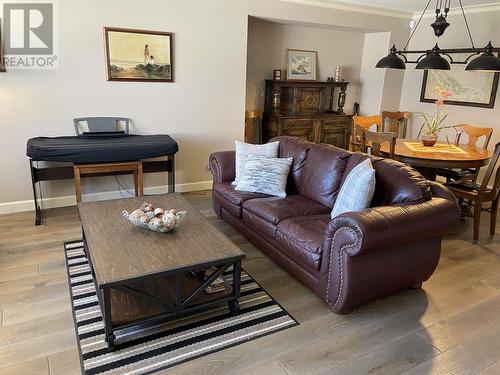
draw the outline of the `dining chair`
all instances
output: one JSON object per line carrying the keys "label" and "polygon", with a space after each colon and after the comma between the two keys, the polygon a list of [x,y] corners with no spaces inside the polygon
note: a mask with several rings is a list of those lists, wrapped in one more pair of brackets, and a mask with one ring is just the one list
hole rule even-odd
{"label": "dining chair", "polygon": [[389,131],[397,134],[399,138],[405,138],[406,136],[408,123],[411,113],[409,112],[402,112],[398,111],[396,112],[386,111],[382,111],[382,127],[384,131],[385,129],[386,118],[389,120]]}
{"label": "dining chair", "polygon": [[[490,236],[494,236],[495,232],[497,214],[500,197],[500,168],[496,168],[500,159],[500,141],[495,146],[494,154],[491,160],[480,185],[475,181],[467,181],[451,182],[446,185],[460,201],[467,200],[473,204],[473,238],[476,242],[479,238],[480,216],[482,211],[486,211],[490,213]],[[488,185],[496,169],[496,172],[493,187]],[[490,208],[483,208],[483,203],[491,202]],[[467,216],[472,216],[467,212],[462,212]]]}
{"label": "dining chair", "polygon": [[358,127],[361,132],[361,151],[365,153],[369,153],[374,156],[382,156],[380,149],[382,144],[388,142],[390,145],[388,158],[393,159],[394,157],[397,133],[393,132],[372,132],[366,129],[362,129]]}
{"label": "dining chair", "polygon": [[369,130],[372,126],[376,125],[376,132],[382,132],[382,117],[379,115],[373,115],[371,116],[353,116],[352,120],[353,122],[352,133],[349,144],[351,151],[357,151],[361,149],[361,140],[362,134],[361,129]]}
{"label": "dining chair", "polygon": [[[464,136],[468,139],[466,145],[480,147],[487,149],[493,132],[493,128],[478,127],[467,124],[455,126],[456,133],[455,142],[454,140],[455,145],[459,145],[461,140],[463,140]],[[446,178],[446,182],[449,183],[452,181],[469,180],[475,181],[479,172],[479,168],[473,169],[470,168],[466,169],[446,169],[442,168],[437,170],[437,175],[441,176]],[[484,137],[484,141],[483,144],[478,146],[479,139]]]}

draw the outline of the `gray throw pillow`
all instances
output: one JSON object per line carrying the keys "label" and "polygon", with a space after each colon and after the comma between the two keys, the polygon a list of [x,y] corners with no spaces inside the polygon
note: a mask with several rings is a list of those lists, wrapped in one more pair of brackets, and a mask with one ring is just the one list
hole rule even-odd
{"label": "gray throw pillow", "polygon": [[287,178],[294,158],[271,158],[252,155],[248,155],[246,158],[243,175],[234,190],[261,193],[275,196],[286,197],[286,192]]}
{"label": "gray throw pillow", "polygon": [[269,143],[260,145],[256,144],[252,144],[235,141],[235,179],[232,184],[236,186],[243,175],[243,173],[247,155],[255,155],[267,157],[271,157],[276,158],[278,155],[279,141]]}
{"label": "gray throw pillow", "polygon": [[370,159],[366,159],[351,170],[343,184],[337,197],[331,214],[331,219],[345,212],[360,211],[369,207],[371,203],[374,193],[376,180],[375,179],[375,171],[371,163]]}

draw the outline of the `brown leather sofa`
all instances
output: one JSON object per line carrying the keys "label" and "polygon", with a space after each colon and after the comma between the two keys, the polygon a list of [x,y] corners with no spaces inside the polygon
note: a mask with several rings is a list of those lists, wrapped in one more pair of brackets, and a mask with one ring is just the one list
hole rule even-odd
{"label": "brown leather sofa", "polygon": [[355,306],[409,287],[419,286],[433,274],[440,256],[441,237],[459,222],[459,209],[452,193],[440,184],[428,181],[412,168],[393,160],[371,158],[376,172],[376,188],[371,208],[358,212],[345,213],[331,220],[330,213],[341,185],[352,168],[370,155],[351,152],[325,144],[315,144],[292,137],[276,137],[270,141],[280,140],[279,157],[294,157],[287,185],[287,197],[282,198],[253,193],[235,191],[231,184],[235,175],[235,151],[216,152],[210,156],[209,164],[213,177],[213,207],[217,215],[228,222],[271,258],[322,298],[334,312],[345,313]]}

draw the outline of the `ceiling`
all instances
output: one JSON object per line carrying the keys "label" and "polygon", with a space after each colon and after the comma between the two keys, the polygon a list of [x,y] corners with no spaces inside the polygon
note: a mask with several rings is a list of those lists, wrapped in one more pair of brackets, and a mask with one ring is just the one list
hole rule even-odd
{"label": "ceiling", "polygon": [[[325,2],[335,4],[347,4],[367,6],[374,8],[380,8],[395,11],[407,12],[411,13],[420,12],[425,8],[428,0],[322,0]],[[498,3],[492,0],[462,0],[463,7],[478,5]],[[451,0],[451,8],[459,7],[459,0]],[[429,7],[435,9],[436,0],[432,0]]]}

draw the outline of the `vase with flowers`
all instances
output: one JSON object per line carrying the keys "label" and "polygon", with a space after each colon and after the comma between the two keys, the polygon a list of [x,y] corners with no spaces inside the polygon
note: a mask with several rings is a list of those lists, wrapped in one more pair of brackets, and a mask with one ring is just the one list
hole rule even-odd
{"label": "vase with flowers", "polygon": [[422,135],[421,141],[424,146],[428,147],[432,147],[436,142],[440,132],[445,129],[453,127],[454,126],[446,126],[442,124],[447,117],[447,107],[444,103],[446,99],[450,97],[451,93],[445,89],[443,85],[439,84],[435,89],[437,93],[437,98],[435,101],[435,110],[432,116],[421,112],[417,113],[417,116],[422,118],[423,122],[418,133],[418,139]]}

